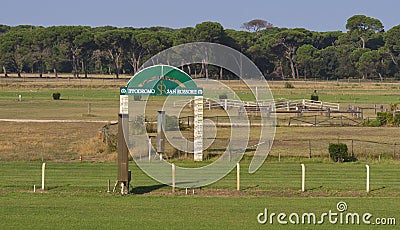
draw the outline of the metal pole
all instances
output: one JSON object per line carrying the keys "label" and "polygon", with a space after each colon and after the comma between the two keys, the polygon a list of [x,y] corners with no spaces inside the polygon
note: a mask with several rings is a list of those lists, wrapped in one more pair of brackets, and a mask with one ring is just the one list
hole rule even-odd
{"label": "metal pole", "polygon": [[[117,158],[118,166],[118,180],[117,178],[118,183],[124,184],[124,187],[128,182],[128,153],[129,153],[127,145],[125,139],[123,129],[123,124],[124,126],[128,125],[128,119],[129,115],[125,114],[119,114],[118,119],[118,141],[117,145],[118,153],[118,160]],[[125,120],[124,122],[122,121]]]}

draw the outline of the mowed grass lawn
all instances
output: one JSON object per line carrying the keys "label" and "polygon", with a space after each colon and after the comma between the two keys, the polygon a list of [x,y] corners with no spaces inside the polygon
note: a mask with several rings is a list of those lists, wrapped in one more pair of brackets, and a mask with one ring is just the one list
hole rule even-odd
{"label": "mowed grass lawn", "polygon": [[[254,174],[250,175],[246,172],[250,160],[246,158],[241,163],[241,191],[236,193],[235,170],[216,183],[201,189],[196,189],[194,194],[185,195],[185,190],[180,189],[175,193],[171,193],[171,188],[160,184],[147,176],[131,161],[130,168],[133,175],[132,187],[133,194],[122,196],[117,193],[107,193],[107,180],[111,178],[112,184],[116,177],[116,164],[108,162],[103,163],[75,162],[47,162],[46,181],[46,191],[33,193],[33,186],[41,187],[41,162],[0,162],[0,215],[2,229],[142,229],[237,229],[282,228],[275,217],[273,224],[267,223],[263,226],[257,222],[257,215],[267,207],[269,213],[304,213],[315,213],[317,217],[326,212],[338,212],[336,206],[339,201],[347,202],[348,212],[364,214],[368,212],[372,214],[371,223],[378,218],[395,218],[400,221],[400,178],[400,166],[397,162],[376,163],[371,165],[371,191],[368,195],[365,191],[365,162],[341,164],[306,160],[306,193],[301,193],[301,171],[300,162],[267,162]],[[324,225],[305,224],[301,225],[286,224],[289,229],[303,228],[310,229],[322,229],[344,227],[353,229],[356,225],[332,224],[326,218]],[[367,229],[371,227],[362,223],[356,227]],[[185,162],[189,166],[193,166],[193,162]]]}

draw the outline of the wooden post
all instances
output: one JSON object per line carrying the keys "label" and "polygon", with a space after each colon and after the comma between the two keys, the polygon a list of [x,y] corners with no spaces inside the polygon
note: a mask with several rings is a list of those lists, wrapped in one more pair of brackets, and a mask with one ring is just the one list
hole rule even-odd
{"label": "wooden post", "polygon": [[366,192],[369,193],[370,189],[370,183],[369,185],[370,179],[370,170],[369,165],[366,165],[367,174],[366,179]]}
{"label": "wooden post", "polygon": [[354,156],[353,146],[353,142],[354,142],[352,138],[351,143],[351,155]]}
{"label": "wooden post", "polygon": [[91,113],[91,103],[88,103],[88,112],[87,112],[89,116]]}
{"label": "wooden post", "polygon": [[301,164],[302,170],[302,192],[305,192],[305,165],[303,164]]}
{"label": "wooden post", "polygon": [[311,149],[311,140],[308,140],[309,152],[309,157],[311,160],[311,154],[312,156]]}
{"label": "wooden post", "polygon": [[240,191],[240,165],[238,162],[236,166],[237,170],[236,181],[237,179],[236,187],[237,191]]}
{"label": "wooden post", "polygon": [[174,163],[171,164],[172,168],[172,192],[175,192],[175,171],[176,167]]}
{"label": "wooden post", "polygon": [[396,155],[396,143],[394,143],[393,154],[393,159],[395,159]]}
{"label": "wooden post", "polygon": [[45,190],[45,175],[46,163],[43,163],[42,166],[42,190]]}
{"label": "wooden post", "polygon": [[188,159],[189,145],[187,138],[186,140],[186,146],[185,159]]}
{"label": "wooden post", "polygon": [[231,159],[231,152],[229,146],[229,144],[227,148],[228,154],[228,160],[230,163]]}

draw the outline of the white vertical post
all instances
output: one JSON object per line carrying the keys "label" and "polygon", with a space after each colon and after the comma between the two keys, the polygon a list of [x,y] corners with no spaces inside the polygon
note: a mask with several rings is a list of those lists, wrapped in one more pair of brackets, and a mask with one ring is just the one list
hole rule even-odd
{"label": "white vertical post", "polygon": [[195,96],[194,103],[194,161],[202,161],[203,159],[203,96]]}
{"label": "white vertical post", "polygon": [[151,142],[151,138],[149,138],[148,145],[148,160],[151,161],[151,146],[152,148]]}
{"label": "white vertical post", "polygon": [[366,192],[369,193],[370,189],[370,182],[369,184],[370,180],[370,169],[369,165],[366,165],[367,174],[366,179]]}
{"label": "white vertical post", "polygon": [[255,90],[255,96],[256,98],[255,97],[257,105],[258,105],[258,88],[256,85]]}
{"label": "white vertical post", "polygon": [[236,166],[237,170],[237,179],[236,177],[237,181],[237,185],[236,183],[237,191],[241,190],[240,189],[240,165],[238,162]]}
{"label": "white vertical post", "polygon": [[172,192],[175,192],[175,168],[176,168],[174,163],[172,163],[171,167],[172,165]]}
{"label": "white vertical post", "polygon": [[36,190],[36,185],[34,185],[34,189],[33,191],[35,194]]}
{"label": "white vertical post", "polygon": [[302,192],[305,192],[305,165],[303,164],[301,164],[302,170]]}
{"label": "white vertical post", "polygon": [[45,171],[46,163],[43,163],[42,166],[42,190],[46,189],[45,188]]}

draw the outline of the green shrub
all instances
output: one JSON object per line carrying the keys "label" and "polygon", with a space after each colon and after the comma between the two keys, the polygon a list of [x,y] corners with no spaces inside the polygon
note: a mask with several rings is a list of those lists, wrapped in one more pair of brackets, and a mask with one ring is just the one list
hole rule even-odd
{"label": "green shrub", "polygon": [[219,99],[222,99],[220,100],[224,99],[228,99],[228,98],[227,94],[221,94],[223,95],[219,95]]}
{"label": "green shrub", "polygon": [[317,95],[312,94],[310,99],[313,101],[319,101],[319,96]]}
{"label": "green shrub", "polygon": [[61,94],[58,92],[54,93],[53,94],[52,96],[54,100],[60,100]]}
{"label": "green shrub", "polygon": [[377,112],[377,119],[381,124],[382,125],[386,125],[399,126],[400,124],[400,114],[395,114],[395,117],[393,117],[393,112]]}
{"label": "green shrub", "polygon": [[364,126],[371,127],[378,127],[382,126],[382,124],[380,120],[376,119],[375,120],[371,120],[365,121]]}
{"label": "green shrub", "polygon": [[317,89],[316,91],[315,89],[311,95],[310,100],[315,101],[319,101],[319,97],[317,93]]}
{"label": "green shrub", "polygon": [[357,159],[353,156],[349,156],[348,151],[347,145],[343,143],[339,143],[335,144],[334,143],[330,143],[329,146],[329,150],[330,158],[335,162],[347,162],[356,161]]}
{"label": "green shrub", "polygon": [[285,82],[285,88],[295,88],[293,84],[289,82]]}
{"label": "green shrub", "polygon": [[377,112],[377,120],[382,124],[380,125],[385,125],[391,123],[391,122],[393,118],[393,114],[390,112]]}

